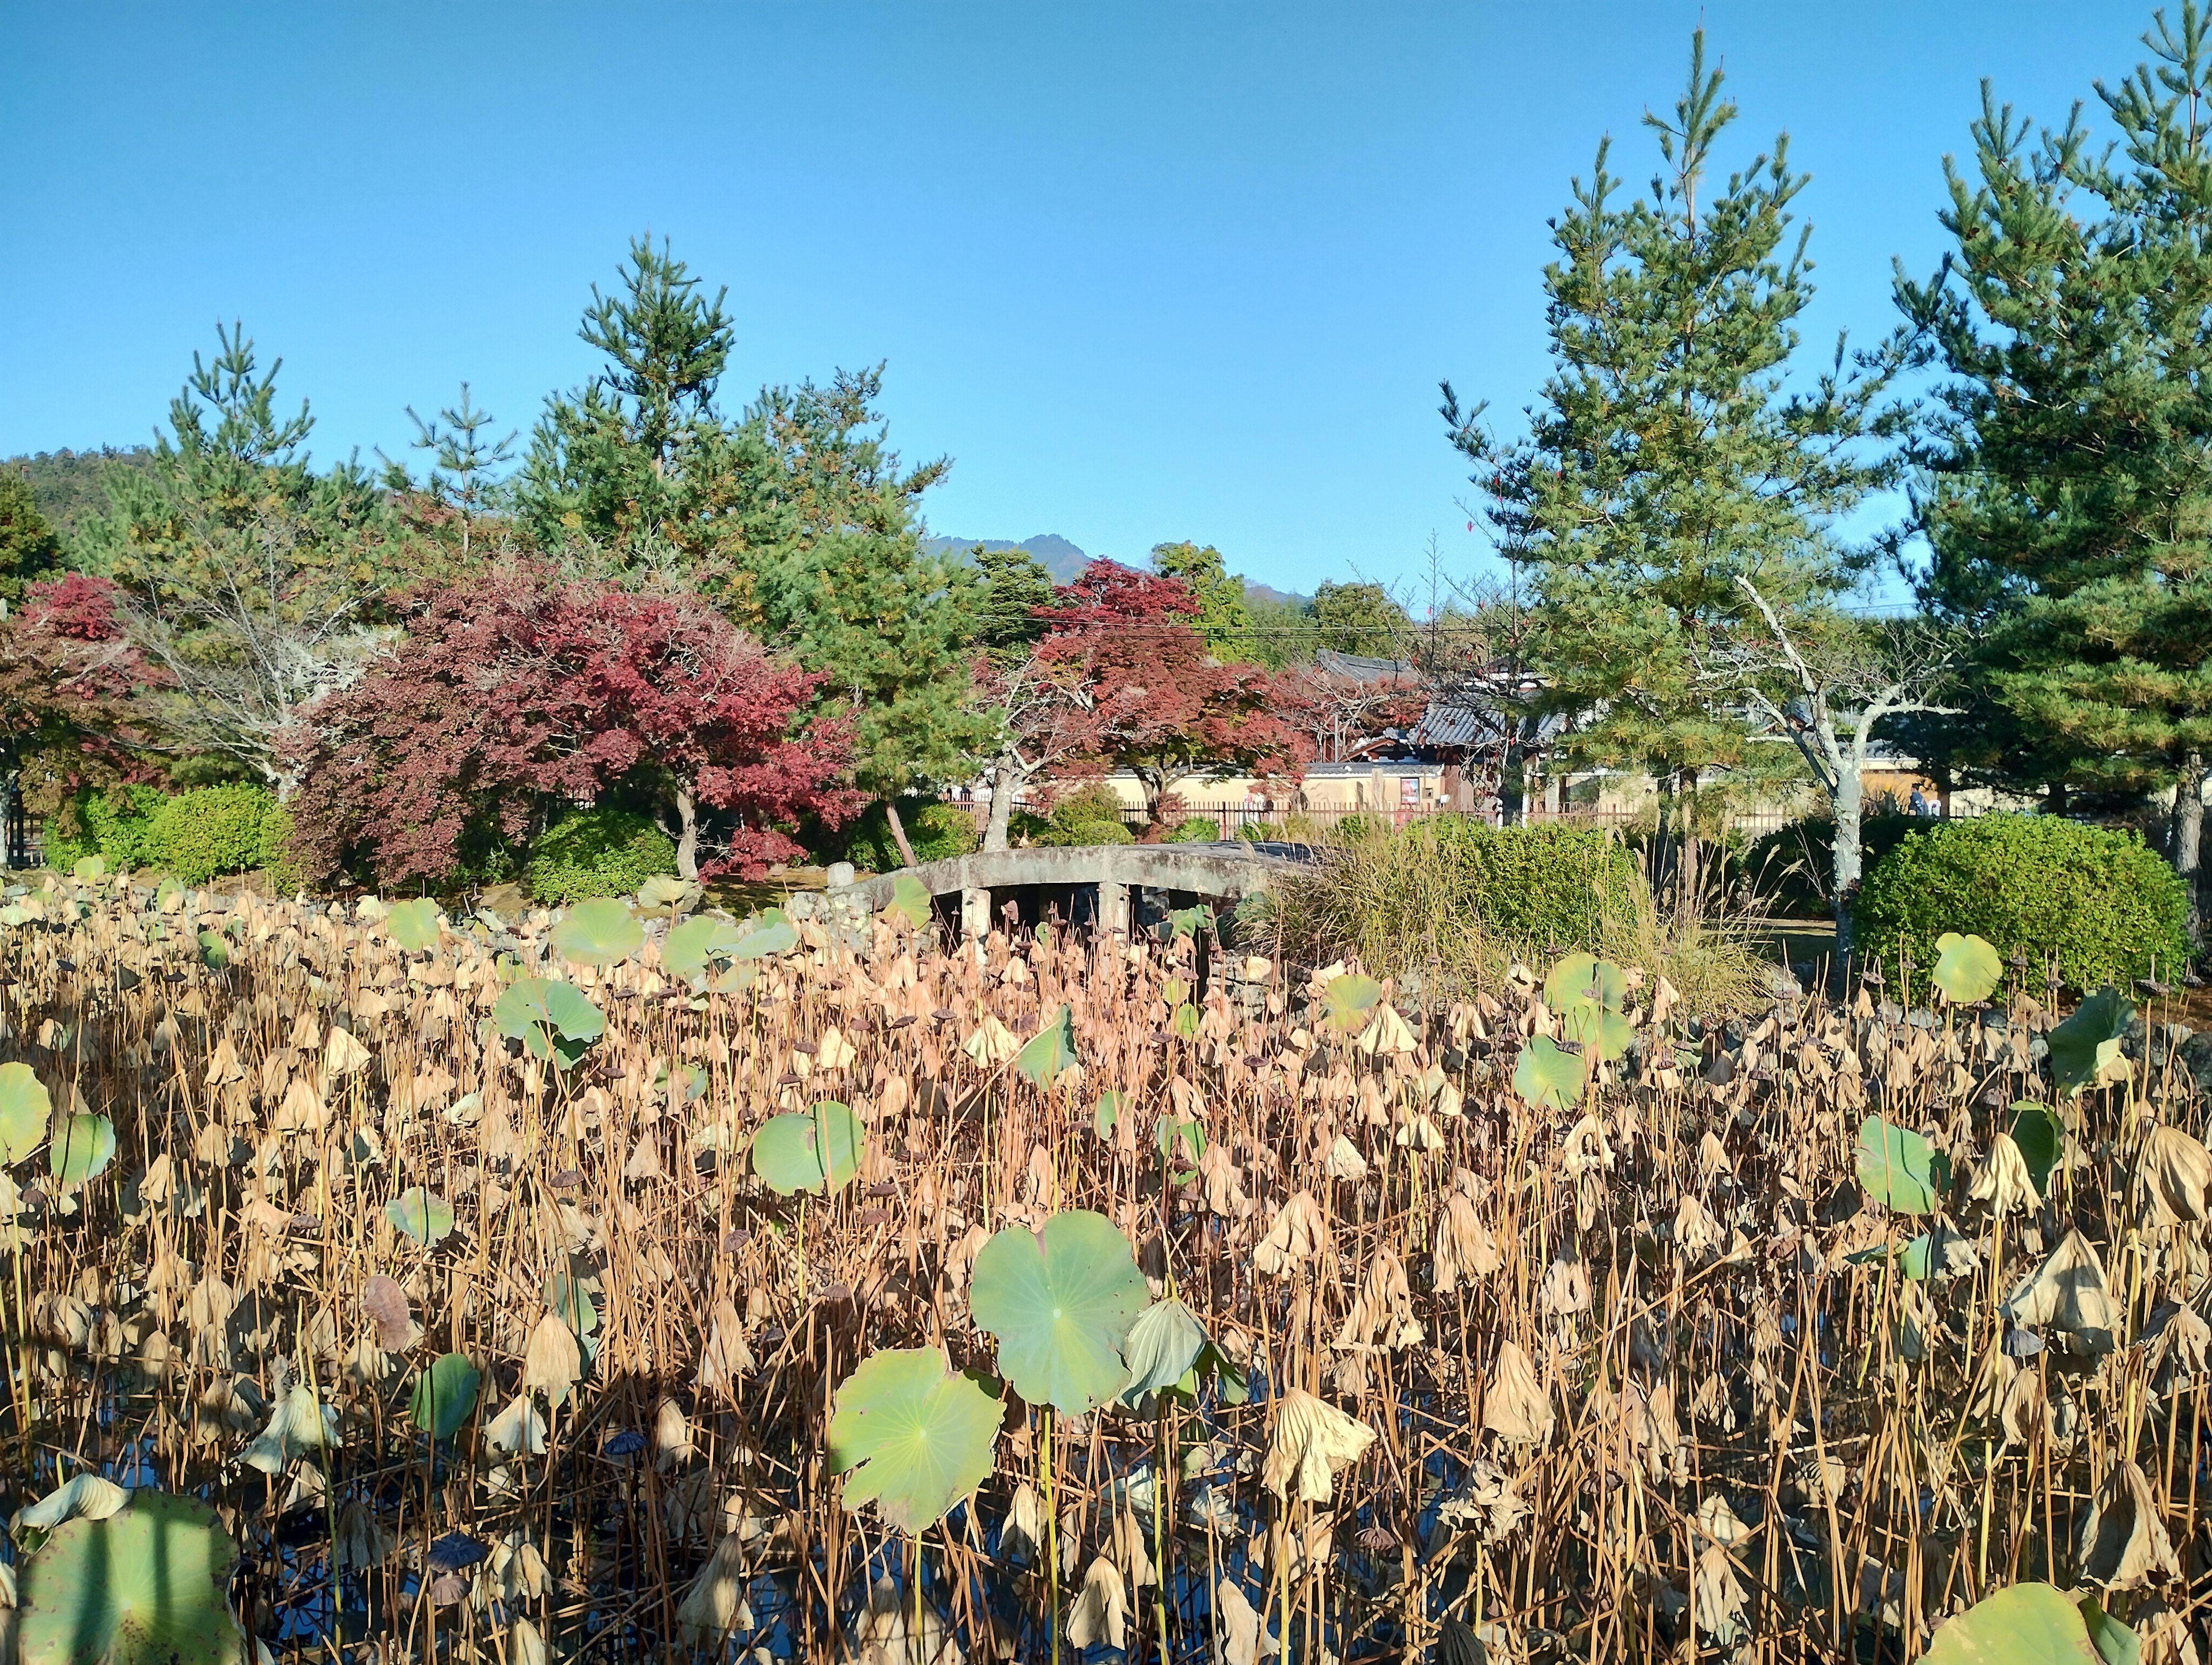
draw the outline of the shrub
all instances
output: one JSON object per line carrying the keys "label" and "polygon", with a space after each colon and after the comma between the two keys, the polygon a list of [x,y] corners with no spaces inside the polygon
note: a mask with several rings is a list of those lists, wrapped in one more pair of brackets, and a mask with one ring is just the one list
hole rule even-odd
{"label": "shrub", "polygon": [[289,848],[294,823],[289,807],[272,803],[263,820],[258,863],[267,877],[272,891],[280,896],[295,896],[307,887],[305,873]]}
{"label": "shrub", "polygon": [[[1834,822],[1831,815],[1814,815],[1795,820],[1753,842],[1735,864],[1753,890],[1778,916],[1802,918],[1830,915],[1834,905],[1832,891]],[[1860,829],[1863,875],[1911,833],[1928,828],[1928,819],[1898,812],[1863,815]]]}
{"label": "shrub", "polygon": [[572,811],[542,835],[532,849],[527,868],[527,885],[532,898],[545,905],[560,905],[593,897],[619,896],[635,892],[649,878],[676,872],[675,842],[647,817],[630,811],[603,807]]}
{"label": "shrub", "polygon": [[1136,836],[1123,820],[1121,801],[1109,786],[1096,783],[1057,799],[1051,811],[1029,840],[1040,846],[1065,847],[1134,843]]}
{"label": "shrub", "polygon": [[1923,968],[1935,963],[1937,938],[1945,932],[1979,934],[2008,957],[2021,955],[2038,965],[2051,960],[2066,982],[2082,989],[2180,967],[2187,955],[2185,891],[2172,868],[2135,833],[2081,824],[2055,816],[2005,814],[1937,823],[1905,837],[1869,871],[1863,883],[1854,920],[1862,951],[1895,963],[1901,951]]}
{"label": "shrub", "polygon": [[[963,806],[936,799],[902,797],[898,803],[901,819],[917,861],[925,863],[969,854],[980,847],[980,840],[972,815]],[[859,868],[883,873],[905,866],[905,860],[890,833],[885,804],[878,800],[854,822],[844,839],[844,858]]]}
{"label": "shrub", "polygon": [[264,824],[276,810],[273,794],[264,787],[240,783],[198,788],[169,799],[149,824],[143,840],[149,865],[159,867],[186,884],[198,885],[218,876],[246,872],[264,864]]}
{"label": "shrub", "polygon": [[1186,817],[1160,841],[1170,843],[1218,842],[1222,836],[1218,824],[1214,818],[1204,816]]}
{"label": "shrub", "polygon": [[48,866],[67,872],[82,858],[98,854],[113,872],[151,866],[146,836],[167,797],[154,787],[124,785],[100,791],[82,790],[45,822],[42,833],[44,860]]}

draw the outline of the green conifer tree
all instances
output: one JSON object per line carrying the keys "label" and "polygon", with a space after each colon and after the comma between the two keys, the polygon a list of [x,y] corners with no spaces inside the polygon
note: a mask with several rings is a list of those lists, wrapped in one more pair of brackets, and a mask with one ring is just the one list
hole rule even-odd
{"label": "green conifer tree", "polygon": [[20,606],[28,584],[61,570],[63,551],[59,538],[40,509],[28,481],[11,469],[0,469],[0,611]]}
{"label": "green conifer tree", "polygon": [[1224,663],[1243,662],[1253,658],[1249,635],[1251,622],[1245,599],[1243,577],[1227,574],[1219,550],[1183,541],[1158,544],[1152,550],[1152,567],[1158,574],[1183,580],[1196,593],[1200,610],[1195,623],[1214,659]]}

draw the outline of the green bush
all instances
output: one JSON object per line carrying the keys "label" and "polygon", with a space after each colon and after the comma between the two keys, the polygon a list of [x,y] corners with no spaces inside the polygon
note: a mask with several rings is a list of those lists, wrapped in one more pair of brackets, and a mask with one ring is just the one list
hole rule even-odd
{"label": "green bush", "polygon": [[1035,823],[1027,842],[1043,847],[1071,847],[1134,843],[1135,835],[1124,822],[1121,798],[1103,783],[1096,783],[1057,799],[1048,817]]}
{"label": "green bush", "polygon": [[[898,801],[901,821],[917,861],[924,863],[968,854],[979,848],[981,842],[973,817],[967,808],[942,800],[907,797]],[[885,804],[878,800],[851,825],[845,835],[844,858],[860,869],[887,873],[907,865],[890,832]]]}
{"label": "green bush", "polygon": [[1863,882],[1854,921],[1861,951],[1895,963],[1901,950],[1922,968],[1934,965],[1937,938],[1947,931],[1980,935],[2008,957],[2021,954],[2037,965],[2054,959],[2061,977],[2078,989],[2179,969],[2186,959],[2186,895],[2172,869],[2134,832],[2085,825],[2052,816],[2004,814],[1938,823],[1905,837],[1869,871]]}
{"label": "green bush", "polygon": [[[1757,839],[1735,864],[1753,891],[1777,916],[1796,918],[1823,917],[1833,912],[1832,885],[1834,822],[1831,815],[1814,815],[1797,819]],[[1863,875],[1911,833],[1928,829],[1929,819],[1896,812],[1863,815],[1860,829]]]}
{"label": "green bush", "polygon": [[44,823],[42,836],[45,863],[58,871],[69,872],[83,856],[101,855],[110,871],[137,869],[153,865],[147,847],[147,833],[167,799],[161,792],[149,786],[119,786],[104,792],[82,790]]}
{"label": "green bush", "polygon": [[196,788],[169,799],[153,819],[143,837],[147,864],[159,868],[188,885],[200,885],[218,876],[247,872],[263,865],[265,848],[264,824],[277,812],[274,796],[267,788],[245,783]]}
{"label": "green bush", "polygon": [[526,871],[529,892],[538,902],[553,907],[593,897],[621,896],[635,892],[651,877],[676,872],[675,842],[646,816],[619,809],[594,808],[570,812],[541,836],[532,848]]}
{"label": "green bush", "polygon": [[295,896],[307,888],[305,873],[291,853],[289,843],[293,823],[289,808],[273,803],[263,818],[258,865],[264,871],[275,894],[286,896]]}
{"label": "green bush", "polygon": [[1213,817],[1204,816],[1193,816],[1186,817],[1165,835],[1162,842],[1170,843],[1218,842],[1223,838],[1218,823]]}

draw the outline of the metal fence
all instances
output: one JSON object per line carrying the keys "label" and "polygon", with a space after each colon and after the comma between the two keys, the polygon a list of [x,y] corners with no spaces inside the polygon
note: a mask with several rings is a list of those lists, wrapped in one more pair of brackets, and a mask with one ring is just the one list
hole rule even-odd
{"label": "metal fence", "polygon": [[0,866],[13,868],[29,868],[39,865],[42,856],[42,827],[29,814],[20,793],[7,781],[0,781]]}
{"label": "metal fence", "polygon": [[[1357,806],[1328,806],[1304,809],[1257,805],[1243,800],[1183,803],[1182,819],[1212,819],[1221,840],[1235,839],[1249,829],[1336,830],[1348,822],[1370,825],[1380,818],[1398,828],[1419,822],[1467,819],[1499,824],[1498,812],[1462,809],[1434,803],[1389,805],[1381,811]],[[1554,810],[1530,805],[1523,816],[1528,823],[1633,829],[1651,823],[1651,811],[1617,807]],[[1730,829],[1753,840],[1792,823],[1799,816],[1774,810],[1731,816]],[[980,798],[955,803],[973,816],[979,836],[985,829],[988,817],[988,799]],[[1133,831],[1141,831],[1151,821],[1143,806],[1122,806],[1120,818]],[[1035,805],[1018,800],[1018,809],[1034,810]]]}

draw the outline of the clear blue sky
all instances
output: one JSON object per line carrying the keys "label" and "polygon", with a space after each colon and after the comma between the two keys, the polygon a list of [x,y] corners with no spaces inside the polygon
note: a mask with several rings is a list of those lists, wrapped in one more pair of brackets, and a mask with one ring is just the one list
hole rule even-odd
{"label": "clear blue sky", "polygon": [[648,228],[729,295],[739,336],[726,395],[884,358],[893,443],[957,463],[927,509],[934,530],[982,538],[1058,532],[1094,552],[1133,558],[1162,539],[1212,541],[1252,579],[1306,590],[1326,577],[1413,575],[1432,530],[1454,568],[1478,557],[1454,501],[1465,484],[1434,413],[1440,376],[1510,420],[1542,380],[1545,224],[1609,130],[1618,172],[1640,183],[1656,160],[1638,118],[1676,95],[1700,15],[1741,110],[1735,158],[1790,131],[1823,289],[1809,337],[1887,330],[1891,257],[1924,271],[1940,252],[1941,155],[1963,147],[1982,78],[2044,119],[2136,63],[2150,6],[2101,0],[1637,0],[1625,3],[882,4],[70,6],[1,0],[0,453],[144,441],[218,319],[236,315],[317,413],[316,453],[404,446],[406,404],[427,412],[470,379],[482,404],[526,431],[546,392],[592,368],[574,328],[591,283],[608,281],[630,234]]}

